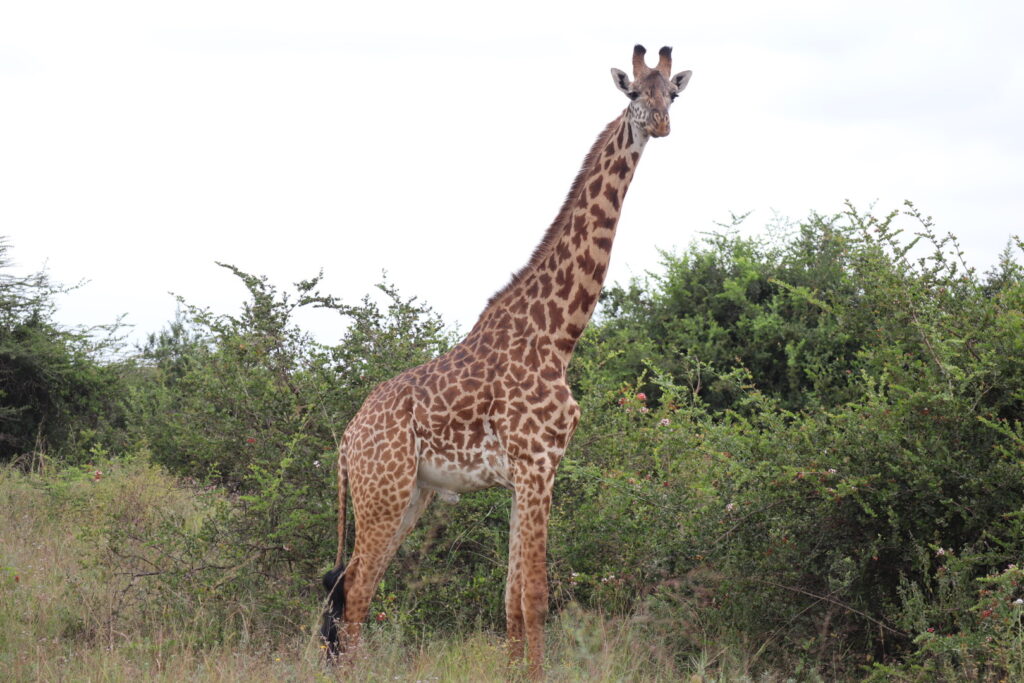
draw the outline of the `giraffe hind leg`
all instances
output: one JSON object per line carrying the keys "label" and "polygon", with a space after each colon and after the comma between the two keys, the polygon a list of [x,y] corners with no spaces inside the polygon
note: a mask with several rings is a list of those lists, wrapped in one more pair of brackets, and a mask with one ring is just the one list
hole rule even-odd
{"label": "giraffe hind leg", "polygon": [[399,515],[381,514],[360,524],[360,520],[366,517],[357,514],[356,542],[352,558],[344,574],[341,618],[340,649],[344,652],[353,651],[358,648],[362,624],[366,619],[370,604],[385,570],[402,542],[414,526],[433,497],[433,492],[424,490],[413,484],[404,494],[405,499]]}

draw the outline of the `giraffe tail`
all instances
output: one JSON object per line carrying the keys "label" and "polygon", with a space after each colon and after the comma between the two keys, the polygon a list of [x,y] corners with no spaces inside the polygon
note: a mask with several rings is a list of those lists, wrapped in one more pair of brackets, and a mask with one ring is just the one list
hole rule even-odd
{"label": "giraffe tail", "polygon": [[343,566],[346,531],[348,481],[347,464],[347,459],[344,445],[339,449],[338,468],[338,485],[339,489],[338,494],[339,501],[338,520],[338,545],[335,566],[335,568],[340,570]]}
{"label": "giraffe tail", "polygon": [[339,503],[338,518],[338,547],[335,566],[323,576],[322,582],[327,595],[321,630],[321,636],[326,646],[328,660],[333,661],[339,656],[338,626],[343,614],[345,602],[344,581],[345,577],[344,554],[346,530],[347,487],[347,464],[344,447],[339,450],[338,468]]}

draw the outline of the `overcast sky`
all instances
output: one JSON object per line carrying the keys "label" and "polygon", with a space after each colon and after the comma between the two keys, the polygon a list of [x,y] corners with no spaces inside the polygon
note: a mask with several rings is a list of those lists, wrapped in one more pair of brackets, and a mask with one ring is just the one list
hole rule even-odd
{"label": "overcast sky", "polygon": [[[625,202],[609,278],[620,282],[658,267],[658,249],[680,248],[733,213],[753,212],[745,229],[755,235],[777,214],[794,218],[842,210],[844,199],[885,213],[910,198],[946,232],[958,234],[971,263],[987,269],[1011,235],[1024,232],[1024,3],[1016,2],[555,2],[186,2],[56,2],[24,0],[0,8],[0,235],[8,236],[19,272],[46,268],[57,281],[90,283],[60,301],[62,323],[105,324],[124,312],[139,336],[159,329],[175,315],[174,293],[220,312],[235,312],[245,293],[238,280],[213,262],[226,261],[284,287],[325,269],[325,289],[355,304],[386,271],[404,295],[417,295],[466,332],[491,295],[523,264],[555,215],[593,139],[627,104],[609,76],[609,67],[629,70],[633,44],[674,46],[674,71],[692,69],[695,76],[672,110],[673,134],[649,143]],[[302,320],[326,342],[341,332],[330,313],[321,312]]]}

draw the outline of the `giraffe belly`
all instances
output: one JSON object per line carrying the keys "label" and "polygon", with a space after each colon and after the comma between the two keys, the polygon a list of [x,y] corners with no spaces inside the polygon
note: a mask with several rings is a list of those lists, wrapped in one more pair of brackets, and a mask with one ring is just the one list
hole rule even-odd
{"label": "giraffe belly", "polygon": [[460,494],[497,486],[512,488],[511,469],[506,455],[496,449],[483,448],[473,452],[464,453],[460,455],[428,452],[421,455],[417,475],[417,482],[420,487],[439,492],[443,499],[447,493]]}

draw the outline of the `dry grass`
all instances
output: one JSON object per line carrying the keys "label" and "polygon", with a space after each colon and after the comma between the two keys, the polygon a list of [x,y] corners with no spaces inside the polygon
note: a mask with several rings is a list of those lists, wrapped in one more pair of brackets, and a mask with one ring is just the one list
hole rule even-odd
{"label": "dry grass", "polygon": [[[29,476],[6,468],[0,474],[0,681],[336,681],[524,681],[523,669],[509,666],[501,634],[479,633],[424,640],[389,622],[368,627],[364,650],[351,670],[324,667],[317,636],[317,608],[310,607],[307,623],[271,637],[250,625],[247,611],[240,606],[226,627],[222,612],[208,608],[201,595],[181,595],[161,606],[142,600],[112,561],[102,528],[113,523],[143,530],[157,511],[173,511],[185,526],[205,515],[201,499],[164,472],[143,462],[107,463],[98,477],[93,470]],[[715,680],[701,661],[680,669],[662,645],[650,642],[636,622],[569,609],[549,620],[546,663],[549,681],[662,681]]]}

